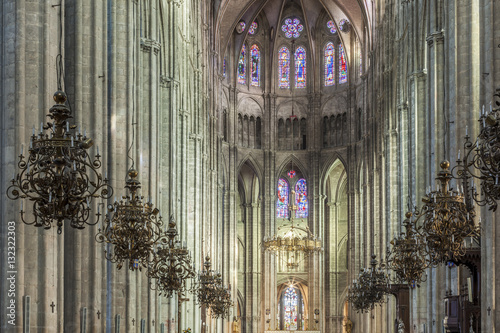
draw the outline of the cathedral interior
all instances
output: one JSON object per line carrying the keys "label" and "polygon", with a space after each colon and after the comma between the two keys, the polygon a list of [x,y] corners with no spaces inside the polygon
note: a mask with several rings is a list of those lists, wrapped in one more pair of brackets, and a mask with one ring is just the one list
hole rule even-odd
{"label": "cathedral interior", "polygon": [[496,259],[500,252],[500,231],[496,227],[500,194],[500,34],[500,0],[3,0],[0,5],[1,125],[0,146],[2,197],[0,204],[0,332],[79,332],[272,333],[286,331],[317,333],[383,333],[499,332]]}

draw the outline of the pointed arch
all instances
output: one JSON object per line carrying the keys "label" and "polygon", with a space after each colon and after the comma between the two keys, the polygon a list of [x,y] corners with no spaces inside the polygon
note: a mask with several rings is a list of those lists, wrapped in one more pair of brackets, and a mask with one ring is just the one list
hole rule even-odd
{"label": "pointed arch", "polygon": [[325,188],[326,184],[325,183],[331,170],[341,164],[345,171],[348,172],[349,169],[346,162],[344,157],[337,152],[334,152],[330,158],[324,163],[320,173],[320,194],[326,194]]}

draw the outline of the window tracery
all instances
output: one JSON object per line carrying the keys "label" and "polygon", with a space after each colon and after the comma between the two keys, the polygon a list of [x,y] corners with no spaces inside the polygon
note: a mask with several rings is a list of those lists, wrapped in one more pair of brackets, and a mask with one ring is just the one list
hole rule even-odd
{"label": "window tracery", "polygon": [[327,23],[327,27],[329,30],[331,34],[335,34],[337,31],[337,29],[333,21],[331,20],[330,19]]}
{"label": "window tracery", "polygon": [[248,32],[250,35],[254,35],[257,31],[258,27],[258,24],[255,20],[251,25]]}
{"label": "window tracery", "polygon": [[298,38],[303,30],[304,26],[303,26],[298,18],[289,18],[285,19],[284,23],[281,28],[287,38]]}

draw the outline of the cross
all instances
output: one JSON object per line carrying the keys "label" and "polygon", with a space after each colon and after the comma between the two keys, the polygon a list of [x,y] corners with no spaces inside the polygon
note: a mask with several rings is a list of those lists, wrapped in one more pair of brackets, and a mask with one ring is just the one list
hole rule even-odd
{"label": "cross", "polygon": [[52,302],[50,305],[50,306],[52,309],[52,313],[54,313],[54,311],[55,305],[53,301]]}
{"label": "cross", "polygon": [[135,319],[133,317],[132,321],[134,327],[135,325]]}
{"label": "cross", "polygon": [[96,314],[97,314],[98,318],[99,320],[100,318],[100,314],[101,314],[99,310],[98,310]]}

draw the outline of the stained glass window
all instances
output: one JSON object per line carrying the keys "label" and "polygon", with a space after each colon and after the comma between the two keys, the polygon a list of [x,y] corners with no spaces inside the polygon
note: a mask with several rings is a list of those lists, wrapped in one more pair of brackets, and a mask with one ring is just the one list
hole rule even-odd
{"label": "stained glass window", "polygon": [[336,27],[333,21],[331,20],[327,22],[327,28],[329,29],[330,33],[335,34],[337,31]]}
{"label": "stained glass window", "polygon": [[251,46],[250,53],[250,72],[251,77],[250,84],[253,86],[259,86],[260,84],[260,52],[259,47],[255,44]]}
{"label": "stained glass window", "polygon": [[285,292],[284,303],[284,312],[285,310],[284,317],[284,329],[293,331],[297,330],[298,308],[298,296],[296,290],[292,287],[288,287]]}
{"label": "stained glass window", "polygon": [[350,24],[348,20],[346,19],[342,19],[339,23],[339,29],[344,33],[345,33],[349,32],[350,28]]}
{"label": "stained glass window", "polygon": [[223,77],[226,77],[226,58],[224,58],[223,61]]}
{"label": "stained glass window", "polygon": [[277,203],[277,218],[288,218],[288,208],[289,198],[288,200],[289,192],[289,187],[288,182],[284,179],[280,178],[278,181],[278,185],[277,194],[278,198]]}
{"label": "stained glass window", "polygon": [[281,28],[287,38],[297,38],[300,36],[300,32],[302,31],[304,27],[303,26],[298,18],[290,19],[292,18],[287,18]]}
{"label": "stained glass window", "polygon": [[281,47],[278,52],[279,64],[279,87],[282,88],[289,88],[290,86],[290,52],[287,47]]}
{"label": "stained glass window", "polygon": [[246,47],[247,46],[243,45],[239,59],[238,64],[238,83],[243,84],[247,83],[246,82],[246,58],[245,60]]}
{"label": "stained glass window", "polygon": [[302,178],[302,179],[298,180],[295,186],[296,197],[295,199],[297,207],[296,213],[295,216],[297,218],[307,218],[308,216],[308,208],[307,191],[307,187],[306,180]]}
{"label": "stained glass window", "polygon": [[245,29],[246,27],[246,23],[244,21],[240,21],[237,26],[237,28],[236,28],[238,33],[242,33]]}
{"label": "stained glass window", "polygon": [[295,170],[291,170],[288,172],[288,176],[291,178],[295,178],[294,177],[296,173],[296,172]]}
{"label": "stained glass window", "polygon": [[306,86],[306,52],[304,48],[300,46],[295,52],[295,76],[296,88],[305,88]]}
{"label": "stained glass window", "polygon": [[257,22],[254,21],[251,25],[248,32],[250,35],[254,35],[256,33],[258,26]]}
{"label": "stained glass window", "polygon": [[333,43],[332,42],[328,42],[325,47],[324,56],[325,69],[324,70],[325,80],[324,82],[325,86],[331,86],[335,84],[335,48]]}
{"label": "stained glass window", "polygon": [[347,82],[347,66],[345,57],[345,53],[342,44],[339,44],[339,83],[343,83]]}

